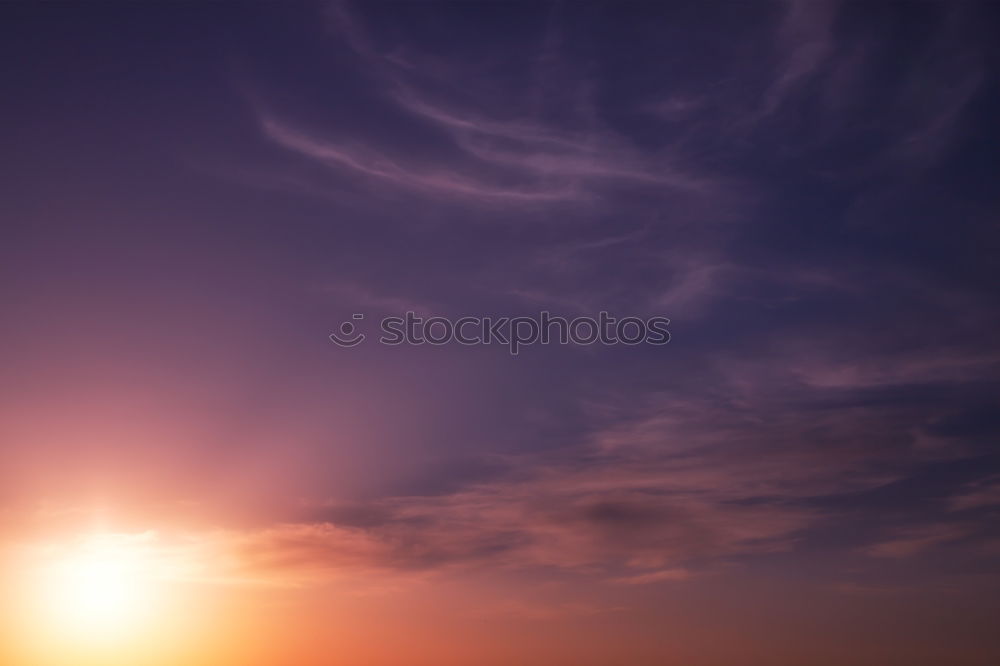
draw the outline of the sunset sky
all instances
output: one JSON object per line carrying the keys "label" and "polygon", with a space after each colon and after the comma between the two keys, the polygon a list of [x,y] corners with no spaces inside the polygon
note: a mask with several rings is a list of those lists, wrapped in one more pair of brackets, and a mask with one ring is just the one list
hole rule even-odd
{"label": "sunset sky", "polygon": [[[1000,3],[762,2],[710,3],[3,3],[0,18],[0,661],[2,666],[990,666],[1000,663],[1000,124]],[[425,317],[669,317],[670,344],[531,344],[514,355],[498,344],[382,345],[377,322],[409,311]],[[352,348],[329,339],[347,321],[368,337]]]}

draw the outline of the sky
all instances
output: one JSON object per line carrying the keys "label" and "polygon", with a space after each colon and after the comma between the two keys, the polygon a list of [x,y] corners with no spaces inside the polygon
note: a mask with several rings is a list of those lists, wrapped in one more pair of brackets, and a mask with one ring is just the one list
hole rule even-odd
{"label": "sky", "polygon": [[[0,8],[0,303],[0,660],[13,666],[277,666],[485,666],[984,665],[1000,663],[1000,261],[996,156],[1000,143],[1000,16],[996,3],[762,2],[734,3],[9,3]],[[382,317],[538,317],[542,311],[561,317],[669,318],[669,344],[524,344],[516,355],[502,344],[384,344],[377,338]],[[351,348],[330,340],[346,321],[367,338]]]}

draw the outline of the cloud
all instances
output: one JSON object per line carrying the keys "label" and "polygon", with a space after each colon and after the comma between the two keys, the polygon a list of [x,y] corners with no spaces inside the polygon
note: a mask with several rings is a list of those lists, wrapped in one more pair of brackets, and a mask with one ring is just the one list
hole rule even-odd
{"label": "cloud", "polygon": [[877,543],[866,548],[865,552],[872,557],[897,559],[911,557],[923,552],[933,547],[962,539],[969,534],[969,529],[965,525],[943,524],[937,524],[899,530],[893,538]]}
{"label": "cloud", "polygon": [[658,163],[642,155],[641,151],[606,129],[577,132],[541,126],[532,122],[504,121],[485,118],[431,104],[410,89],[403,89],[393,96],[403,108],[449,131],[456,142],[470,155],[484,162],[502,167],[516,168],[539,177],[571,178],[586,181],[617,181],[642,185],[661,185],[684,191],[707,193],[715,185],[712,181],[685,173],[662,162]]}
{"label": "cloud", "polygon": [[[798,542],[863,518],[850,501],[892,494],[928,462],[957,461],[982,453],[986,430],[972,437],[961,417],[968,399],[995,383],[997,352],[980,331],[995,329],[991,296],[976,296],[963,266],[944,266],[940,215],[923,210],[924,192],[950,190],[952,181],[926,179],[961,138],[961,125],[983,84],[981,43],[956,39],[968,27],[966,10],[929,7],[927,29],[902,52],[893,41],[897,7],[870,15],[837,2],[794,2],[742,30],[723,34],[718,58],[666,57],[631,23],[635,52],[650,71],[603,67],[600,35],[553,12],[541,30],[518,35],[527,47],[510,62],[471,43],[458,59],[446,44],[433,51],[411,30],[370,30],[359,11],[331,10],[331,31],[349,50],[348,66],[365,84],[357,106],[325,122],[293,103],[255,106],[265,138],[322,175],[315,182],[354,186],[363,207],[410,196],[432,204],[436,225],[485,219],[498,223],[480,237],[449,235],[465,272],[461,280],[433,281],[434,298],[391,296],[410,292],[351,277],[329,280],[330,292],[365,306],[398,310],[425,302],[498,307],[546,306],[590,314],[599,309],[661,314],[673,319],[684,352],[575,369],[551,366],[566,375],[564,402],[584,405],[561,450],[536,433],[498,473],[438,494],[381,497],[355,506],[347,499],[327,501],[308,514],[246,537],[260,567],[409,573],[495,568],[596,572],[607,581],[651,583],[732,559],[795,548]],[[880,557],[903,557],[952,540],[941,516],[907,516],[912,532],[885,535],[867,551]],[[992,505],[993,488],[960,478],[941,483],[954,511]],[[872,232],[875,227],[909,224],[903,248]],[[855,552],[870,534],[836,537]],[[596,44],[577,52],[576,36]],[[416,216],[421,205],[395,209]],[[441,242],[411,235],[412,244]],[[538,414],[551,406],[539,395]]]}
{"label": "cloud", "polygon": [[693,575],[689,570],[680,568],[666,569],[638,575],[619,578],[615,582],[628,585],[642,585],[665,582],[684,581],[690,579]]}
{"label": "cloud", "polygon": [[[351,140],[333,139],[321,127],[306,129],[258,101],[255,108],[263,134],[279,147],[326,166],[332,172],[359,176],[416,194],[490,206],[576,202],[592,203],[605,193],[624,188],[639,188],[662,198],[668,195],[720,196],[718,181],[690,168],[666,150],[649,150],[602,122],[589,101],[575,100],[569,108],[579,122],[559,122],[546,118],[538,105],[539,96],[552,95],[552,85],[527,77],[514,89],[498,82],[490,87],[485,64],[478,69],[474,59],[460,67],[452,60],[426,55],[406,43],[380,49],[358,15],[339,3],[330,6],[327,16],[332,34],[346,45],[357,60],[359,72],[377,92],[377,101],[392,113],[432,128],[438,135],[423,149],[401,149],[399,144],[364,130],[351,132]],[[539,46],[538,60],[550,69],[558,63],[575,70],[577,66],[560,49],[553,27]],[[594,83],[584,80],[578,86],[588,91]],[[566,82],[565,71],[558,81]]]}
{"label": "cloud", "polygon": [[784,52],[780,67],[765,96],[764,116],[774,112],[793,88],[803,85],[821,66],[829,57],[835,46],[832,32],[838,9],[838,2],[825,0],[819,1],[792,0],[787,2],[784,16],[779,25],[778,42]]}
{"label": "cloud", "polygon": [[[558,571],[633,586],[694,578],[720,565],[795,549],[803,540],[864,516],[851,514],[846,498],[872,496],[908,478],[920,462],[912,432],[921,418],[933,421],[936,412],[903,400],[899,404],[863,401],[849,407],[829,398],[829,386],[794,382],[794,374],[779,380],[743,367],[745,387],[722,397],[712,389],[701,395],[648,394],[642,401],[627,392],[587,408],[594,418],[591,429],[567,449],[505,455],[491,476],[434,494],[384,497],[362,501],[332,500],[307,503],[290,522],[221,536],[242,568],[237,579],[324,580],[348,577],[416,579],[452,573]],[[935,517],[913,515],[907,528],[895,530],[860,550],[876,559],[909,557],[978,533],[974,524],[953,524]],[[991,503],[995,490],[988,480],[967,487],[949,502],[953,511]],[[860,533],[842,545],[854,548],[872,532]],[[836,390],[859,390],[864,384],[840,384]]]}
{"label": "cloud", "polygon": [[966,485],[960,493],[950,498],[949,505],[952,511],[964,511],[1000,505],[1000,476],[995,476]]}
{"label": "cloud", "polygon": [[273,117],[261,116],[261,125],[267,136],[283,147],[320,162],[332,169],[356,173],[421,193],[487,203],[523,203],[579,200],[586,195],[568,183],[548,185],[506,186],[496,182],[461,175],[458,171],[445,168],[414,164],[404,165],[396,158],[392,158],[368,148],[353,147],[320,138],[284,123]]}
{"label": "cloud", "polygon": [[863,490],[886,483],[886,476],[869,467],[870,455],[845,441],[841,446],[820,448],[801,444],[801,436],[816,424],[813,418],[785,416],[773,423],[704,403],[657,400],[640,413],[594,433],[585,448],[506,457],[506,468],[499,476],[439,495],[392,497],[352,504],[334,501],[310,506],[305,522],[290,523],[244,535],[239,540],[240,558],[249,568],[332,576],[353,571],[393,575],[438,574],[449,571],[553,570],[604,577],[613,582],[636,585],[689,578],[713,563],[791,549],[801,533],[824,519],[824,514],[804,502],[814,496]]}

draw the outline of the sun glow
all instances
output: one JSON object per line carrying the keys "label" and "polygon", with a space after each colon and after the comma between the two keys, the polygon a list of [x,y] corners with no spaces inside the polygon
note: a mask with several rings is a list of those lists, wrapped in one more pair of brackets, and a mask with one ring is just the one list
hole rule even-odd
{"label": "sun glow", "polygon": [[147,615],[153,602],[153,590],[156,571],[138,543],[133,540],[108,537],[95,537],[82,544],[65,558],[51,563],[45,598],[57,629],[90,639],[104,639],[127,634]]}
{"label": "sun glow", "polygon": [[242,609],[229,604],[229,589],[216,581],[228,579],[218,571],[206,538],[148,531],[144,532],[92,532],[77,536],[34,535],[0,552],[0,664],[16,666],[173,666],[180,663],[201,663],[194,655],[221,649],[233,618],[241,618]]}
{"label": "sun glow", "polygon": [[162,600],[163,585],[167,573],[154,548],[155,535],[151,533],[133,534],[96,534],[58,545],[50,545],[37,553],[27,595],[30,600],[33,631],[44,643],[85,646],[109,646],[132,642],[155,622],[154,612]]}

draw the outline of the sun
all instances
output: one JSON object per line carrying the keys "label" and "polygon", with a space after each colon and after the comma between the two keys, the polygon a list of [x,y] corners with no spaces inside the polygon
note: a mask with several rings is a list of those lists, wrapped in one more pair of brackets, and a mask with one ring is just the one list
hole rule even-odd
{"label": "sun", "polygon": [[219,590],[207,581],[217,581],[210,546],[190,536],[154,531],[118,532],[89,530],[82,532],[35,534],[0,552],[0,665],[46,666],[155,666],[193,662],[182,654],[216,644],[217,616],[210,616],[205,608],[218,608],[214,603]]}
{"label": "sun", "polygon": [[144,619],[148,618],[155,601],[156,566],[141,535],[94,535],[58,552],[54,552],[44,568],[42,596],[43,612],[49,630],[61,638],[91,641],[103,641],[128,637],[140,629]]}
{"label": "sun", "polygon": [[88,548],[82,553],[56,566],[54,582],[57,602],[54,609],[65,623],[82,629],[99,631],[103,633],[116,630],[129,621],[130,616],[142,605],[138,565],[133,554],[113,545],[102,544]]}

